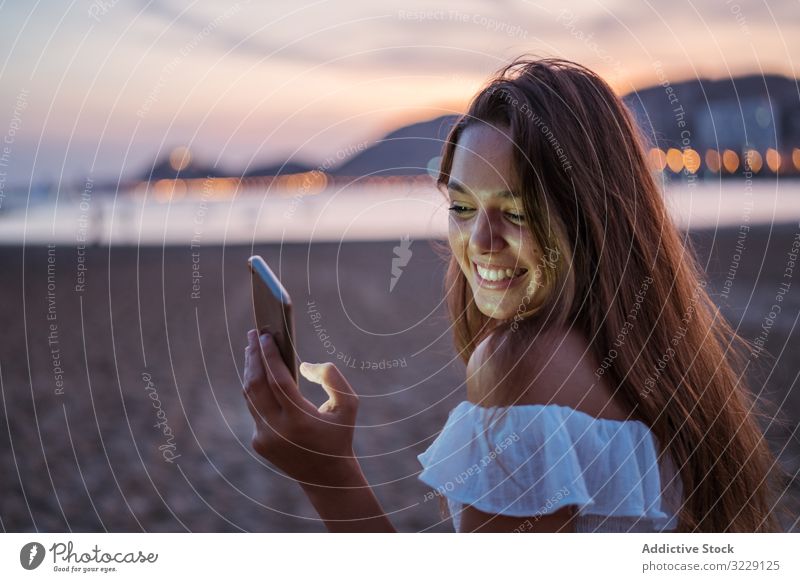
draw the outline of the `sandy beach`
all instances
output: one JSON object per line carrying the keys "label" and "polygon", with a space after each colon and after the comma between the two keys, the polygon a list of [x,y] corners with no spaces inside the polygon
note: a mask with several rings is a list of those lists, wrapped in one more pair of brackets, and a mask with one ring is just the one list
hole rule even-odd
{"label": "sandy beach", "polygon": [[[240,246],[96,247],[80,250],[73,245],[1,246],[0,374],[3,413],[0,417],[0,513],[3,531],[204,531],[324,532],[324,527],[299,489],[250,450],[251,420],[240,393],[246,330],[251,327],[250,296],[245,260],[252,253],[264,255],[294,298],[299,352],[303,361],[335,361],[362,398],[355,446],[367,476],[399,531],[451,531],[450,522],[441,520],[437,501],[426,502],[427,488],[417,480],[417,458],[441,429],[449,410],[465,397],[464,365],[455,358],[443,301],[444,265],[428,240],[412,240],[412,257],[390,292],[395,241]],[[797,225],[754,227],[749,231],[735,278],[728,276],[740,229],[694,231],[692,237],[717,293],[725,316],[751,341],[760,334],[782,278]],[[800,398],[795,388],[800,340],[796,326],[800,303],[800,281],[794,281],[769,329],[766,348],[751,368],[752,385],[780,407],[784,425],[772,424],[767,435],[785,470],[794,475],[800,464],[800,442],[797,438]],[[795,521],[800,514],[800,487],[795,479],[782,502]],[[303,393],[318,404],[324,400],[323,389],[302,380]],[[785,529],[799,529],[789,518]]]}

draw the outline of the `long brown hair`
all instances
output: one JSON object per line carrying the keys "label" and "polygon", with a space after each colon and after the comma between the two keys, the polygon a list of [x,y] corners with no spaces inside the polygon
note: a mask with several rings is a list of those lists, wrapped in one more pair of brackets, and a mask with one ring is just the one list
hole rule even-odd
{"label": "long brown hair", "polygon": [[[727,322],[707,292],[705,275],[689,238],[683,240],[670,217],[645,153],[645,140],[624,103],[602,79],[584,66],[565,60],[521,57],[500,69],[473,98],[466,113],[455,122],[444,144],[437,186],[446,187],[458,138],[469,124],[486,123],[509,128],[514,146],[514,181],[522,197],[527,224],[547,259],[541,266],[542,287],[551,290],[536,309],[505,321],[491,320],[476,308],[470,286],[454,256],[449,258],[445,288],[457,351],[465,363],[485,336],[493,353],[500,340],[509,348],[497,353],[505,360],[500,369],[513,370],[522,357],[536,357],[529,349],[536,336],[549,330],[576,326],[587,340],[601,365],[595,376],[605,376],[653,432],[663,447],[660,458],[669,453],[679,471],[684,496],[678,517],[678,532],[753,532],[780,531],[773,504],[777,495],[772,483],[777,465],[756,420],[764,415],[744,382],[751,347]],[[493,399],[493,404],[512,405],[527,387],[524,382]]]}

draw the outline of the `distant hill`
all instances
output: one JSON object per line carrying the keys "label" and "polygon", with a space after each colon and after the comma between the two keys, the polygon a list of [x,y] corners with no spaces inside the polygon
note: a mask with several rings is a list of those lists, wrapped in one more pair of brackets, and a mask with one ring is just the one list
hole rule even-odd
{"label": "distant hill", "polygon": [[457,120],[458,115],[447,115],[405,126],[391,132],[368,148],[328,172],[338,176],[362,176],[367,175],[386,176],[393,175],[397,176],[425,174],[430,161],[441,154],[443,144],[453,123]]}
{"label": "distant hill", "polygon": [[247,170],[243,175],[248,177],[253,176],[267,176],[286,175],[307,172],[315,169],[315,165],[310,165],[291,162],[287,162],[285,163],[278,163],[264,166],[260,166]]}
{"label": "distant hill", "polygon": [[684,136],[689,138],[691,148],[699,151],[728,148],[738,152],[746,146],[762,151],[770,147],[786,152],[800,145],[800,91],[797,80],[775,75],[764,76],[751,75],[717,80],[692,80],[665,86],[650,87],[625,95],[624,100],[634,114],[638,123],[654,146],[682,148]]}
{"label": "distant hill", "polygon": [[211,177],[223,177],[229,175],[229,172],[213,166],[209,166],[192,161],[189,165],[182,169],[176,170],[171,164],[168,156],[158,161],[150,168],[147,168],[141,172],[140,179],[152,181],[162,179],[191,179]]}

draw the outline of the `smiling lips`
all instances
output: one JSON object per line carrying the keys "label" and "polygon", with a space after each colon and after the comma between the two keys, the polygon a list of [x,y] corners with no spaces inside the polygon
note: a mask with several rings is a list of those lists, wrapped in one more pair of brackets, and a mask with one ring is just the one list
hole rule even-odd
{"label": "smiling lips", "polygon": [[476,272],[476,279],[481,286],[492,289],[502,288],[506,288],[520,279],[528,270],[524,268],[516,268],[485,264],[479,264],[473,261]]}

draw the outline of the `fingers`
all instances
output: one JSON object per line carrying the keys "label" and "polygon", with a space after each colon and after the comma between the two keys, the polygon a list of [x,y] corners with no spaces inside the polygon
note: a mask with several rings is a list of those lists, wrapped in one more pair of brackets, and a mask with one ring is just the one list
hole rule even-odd
{"label": "fingers", "polygon": [[330,399],[327,405],[327,409],[341,409],[354,414],[358,407],[358,397],[343,375],[334,364],[329,362],[314,364],[303,362],[299,369],[300,373],[309,380],[322,385]]}
{"label": "fingers", "polygon": [[305,411],[306,412],[315,411],[314,406],[303,397],[291,373],[285,363],[278,349],[277,345],[270,335],[265,333],[259,337],[259,342],[261,357],[260,359],[270,387],[273,394],[281,407],[289,412]]}
{"label": "fingers", "polygon": [[245,352],[244,391],[252,414],[254,409],[261,410],[258,416],[280,411],[280,404],[268,385],[267,378],[260,360],[256,330],[249,330],[248,335],[248,345]]}

